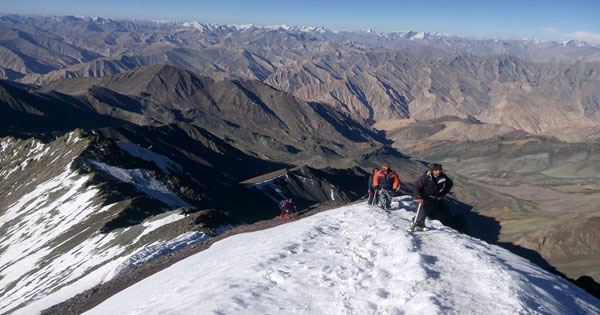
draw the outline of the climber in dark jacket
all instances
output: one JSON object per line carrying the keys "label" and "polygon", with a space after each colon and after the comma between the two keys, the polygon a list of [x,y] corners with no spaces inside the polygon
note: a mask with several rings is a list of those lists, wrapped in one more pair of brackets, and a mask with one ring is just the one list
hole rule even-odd
{"label": "climber in dark jacket", "polygon": [[453,186],[453,182],[443,171],[441,164],[435,163],[430,165],[430,169],[418,179],[413,189],[414,201],[421,204],[422,210],[415,219],[416,226],[421,229],[425,228],[424,222],[428,214],[432,211],[441,211],[447,208],[443,203],[442,200],[449,192]]}

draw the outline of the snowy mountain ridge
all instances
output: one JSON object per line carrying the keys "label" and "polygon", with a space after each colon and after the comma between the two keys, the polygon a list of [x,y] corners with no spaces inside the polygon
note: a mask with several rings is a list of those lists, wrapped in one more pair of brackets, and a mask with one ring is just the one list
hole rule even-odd
{"label": "snowy mountain ridge", "polygon": [[336,35],[343,34],[347,35],[358,34],[364,34],[373,35],[382,38],[394,38],[410,40],[445,39],[443,38],[480,41],[492,41],[497,43],[518,42],[535,45],[542,44],[554,44],[564,46],[589,47],[600,47],[600,45],[577,40],[543,40],[535,38],[492,38],[488,37],[453,34],[442,32],[427,32],[411,30],[393,31],[377,31],[370,28],[362,30],[340,30],[319,26],[295,25],[289,25],[285,24],[277,25],[237,24],[230,24],[208,23],[196,21],[189,21],[187,22],[162,22],[162,24],[171,26],[175,25],[190,29],[195,29],[203,32],[226,31],[233,32],[274,31],[281,31],[314,34],[325,34]]}
{"label": "snowy mountain ridge", "polygon": [[[92,16],[81,16],[77,15],[59,16],[52,16],[48,17],[56,21],[77,20],[88,23],[93,23],[100,26],[123,23],[138,23],[141,25],[159,29],[166,28],[181,27],[189,29],[195,29],[202,32],[227,31],[232,32],[249,32],[266,30],[269,31],[280,31],[304,33],[317,34],[329,34],[333,35],[342,34],[369,34],[384,38],[390,37],[411,40],[423,40],[436,38],[438,39],[449,38],[479,41],[510,42],[519,42],[533,44],[549,43],[564,46],[589,47],[600,47],[600,45],[577,40],[543,40],[528,38],[493,38],[477,36],[470,36],[440,32],[427,32],[410,30],[398,31],[377,31],[372,29],[358,30],[341,30],[329,28],[321,26],[299,25],[286,25],[288,24],[274,25],[242,24],[231,24],[211,23],[196,21],[189,21],[181,22],[165,20],[152,20],[126,19]],[[43,19],[44,16],[33,15],[26,17],[36,19]],[[0,12],[0,16],[10,17],[15,15],[13,14]]]}
{"label": "snowy mountain ridge", "polygon": [[[157,233],[167,225],[187,220],[180,208],[190,206],[147,170],[137,169],[124,169],[93,160],[87,162],[98,169],[84,174],[77,165],[93,144],[88,137],[82,137],[80,132],[72,132],[48,143],[44,143],[36,139],[20,140],[10,137],[2,138],[0,144],[0,177],[3,185],[0,189],[4,197],[0,202],[0,314],[15,312],[31,313],[40,311],[111,278],[131,268],[185,246],[200,242],[209,236],[201,232],[180,233],[176,231],[156,237]],[[125,198],[106,198],[106,183],[94,178],[104,172],[118,183],[131,185],[141,198],[154,203],[160,212],[139,224],[102,233],[101,225],[118,217],[119,212],[129,205],[135,205],[136,201]],[[131,143],[119,142],[119,147],[133,157],[152,161],[167,174],[178,169],[178,164],[165,157]]]}
{"label": "snowy mountain ridge", "polygon": [[[156,132],[149,143],[143,139],[126,136],[127,129],[105,129],[91,132],[79,129],[53,139],[21,139],[9,136],[0,138],[0,205],[0,314],[33,314],[71,299],[107,282],[124,278],[138,270],[162,260],[173,253],[192,248],[242,223],[273,218],[279,214],[277,203],[281,195],[293,196],[300,208],[325,201],[344,202],[356,197],[352,189],[343,190],[333,185],[341,180],[330,175],[331,183],[321,178],[322,174],[337,174],[345,180],[358,177],[353,170],[341,171],[312,170],[306,167],[283,171],[284,175],[258,187],[238,185],[238,179],[217,183],[213,179],[218,176],[181,157],[169,152],[176,145],[194,146],[197,150],[187,154],[204,163],[212,162],[224,156],[201,150],[201,141],[178,143],[164,133]],[[210,200],[217,197],[216,189],[234,191],[237,197],[252,199],[256,208],[228,208],[241,214],[225,214],[210,208]],[[231,151],[208,142],[216,150]],[[237,155],[241,164],[245,162],[243,155]],[[169,150],[165,150],[163,143],[169,143]]]}
{"label": "snowy mountain ridge", "polygon": [[361,203],[330,210],[295,222],[260,231],[232,236],[216,243],[210,248],[181,261],[149,277],[118,293],[91,310],[87,314],[175,313],[180,314],[212,313],[217,314],[265,314],[269,313],[292,314],[443,314],[447,313],[540,314],[581,314],[600,313],[598,301],[570,283],[501,248],[456,232],[436,221],[428,221],[431,231],[409,235],[404,230],[414,213],[414,204],[410,196],[395,198],[391,214]]}
{"label": "snowy mountain ridge", "polygon": [[497,43],[504,42],[519,42],[536,45],[546,43],[555,44],[563,46],[571,46],[584,47],[588,46],[597,47],[600,45],[577,40],[562,40],[562,41],[531,38],[494,38],[478,36],[473,36],[436,32],[427,32],[410,30],[398,31],[377,31],[370,28],[362,30],[339,30],[320,26],[290,25],[285,24],[279,25],[236,24],[207,23],[196,21],[189,21],[180,23],[172,22],[166,24],[179,25],[185,28],[190,28],[205,32],[210,31],[226,31],[237,32],[266,30],[275,31],[283,31],[303,33],[324,34],[359,34],[363,33],[385,38],[393,37],[411,40],[420,40],[436,38],[449,38],[482,41],[492,41]]}

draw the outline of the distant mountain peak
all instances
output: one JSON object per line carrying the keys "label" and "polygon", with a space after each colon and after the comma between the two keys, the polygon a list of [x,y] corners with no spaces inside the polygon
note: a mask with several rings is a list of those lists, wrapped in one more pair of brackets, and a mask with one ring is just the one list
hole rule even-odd
{"label": "distant mountain peak", "polygon": [[278,25],[267,25],[267,26],[252,24],[223,24],[205,23],[196,21],[182,22],[180,25],[186,28],[196,29],[202,31],[208,31],[225,30],[242,32],[243,31],[261,30],[282,31],[300,32],[309,33],[322,33],[329,32],[336,33],[337,31],[322,27],[308,26],[296,26],[284,24]]}
{"label": "distant mountain peak", "polygon": [[564,40],[566,41],[562,41],[559,43],[563,46],[572,47],[582,47],[595,46],[583,41],[575,40]]}
{"label": "distant mountain peak", "polygon": [[45,18],[61,22],[85,22],[92,23],[99,27],[108,27],[113,24],[119,26],[123,23],[136,23],[144,25],[146,27],[162,29],[179,28],[195,29],[204,32],[224,31],[229,32],[278,31],[307,33],[316,34],[342,34],[346,35],[359,34],[366,34],[382,38],[399,38],[413,41],[452,37],[453,38],[463,38],[475,40],[487,40],[496,41],[500,43],[513,42],[523,42],[534,45],[552,43],[563,46],[584,48],[585,47],[600,47],[600,45],[577,40],[567,40],[563,41],[553,40],[543,40],[535,38],[495,38],[469,35],[469,36],[436,32],[414,31],[415,30],[401,31],[378,31],[371,28],[360,30],[341,30],[329,28],[321,26],[299,25],[290,25],[286,24],[276,25],[238,24],[230,24],[208,23],[197,21],[191,21],[181,22],[162,20],[146,20],[124,19],[94,16],[68,15],[63,16],[55,15],[48,16],[34,15],[18,15],[14,14],[0,13],[0,17],[9,17],[19,19],[26,19],[31,18],[39,20]]}

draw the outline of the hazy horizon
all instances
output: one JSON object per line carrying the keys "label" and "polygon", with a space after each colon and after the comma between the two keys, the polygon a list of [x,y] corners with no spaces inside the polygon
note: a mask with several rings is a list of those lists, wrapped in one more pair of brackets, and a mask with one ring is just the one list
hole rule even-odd
{"label": "hazy horizon", "polygon": [[501,3],[482,3],[472,0],[455,2],[436,0],[424,4],[413,1],[401,1],[381,0],[367,3],[358,1],[346,1],[336,0],[323,3],[311,0],[300,2],[265,0],[250,2],[239,0],[229,0],[218,3],[186,0],[174,0],[168,4],[157,1],[121,1],[107,0],[100,3],[91,1],[56,0],[50,3],[37,0],[18,3],[0,0],[0,13],[25,15],[71,15],[136,20],[181,22],[188,21],[198,21],[204,23],[271,26],[271,25],[311,26],[343,31],[355,31],[371,29],[378,32],[414,31],[447,34],[469,37],[499,39],[521,39],[525,38],[557,41],[576,40],[600,44],[600,2],[582,0],[565,3],[554,1],[505,1]]}

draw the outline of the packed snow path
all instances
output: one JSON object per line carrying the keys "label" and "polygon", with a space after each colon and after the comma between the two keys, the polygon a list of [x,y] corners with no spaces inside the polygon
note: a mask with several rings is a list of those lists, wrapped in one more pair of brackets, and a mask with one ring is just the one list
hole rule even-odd
{"label": "packed snow path", "polygon": [[404,231],[415,210],[410,197],[400,197],[393,203],[394,211],[389,215],[376,208],[361,204],[339,208],[266,230],[233,236],[216,243],[211,248],[188,258],[120,292],[89,312],[93,314],[149,314],[153,313],[186,314],[401,314],[443,314],[447,313],[514,314],[522,313],[559,314],[600,313],[598,301],[570,283],[538,268],[528,261],[500,248],[458,233],[436,221],[427,222],[434,230],[409,235]]}

